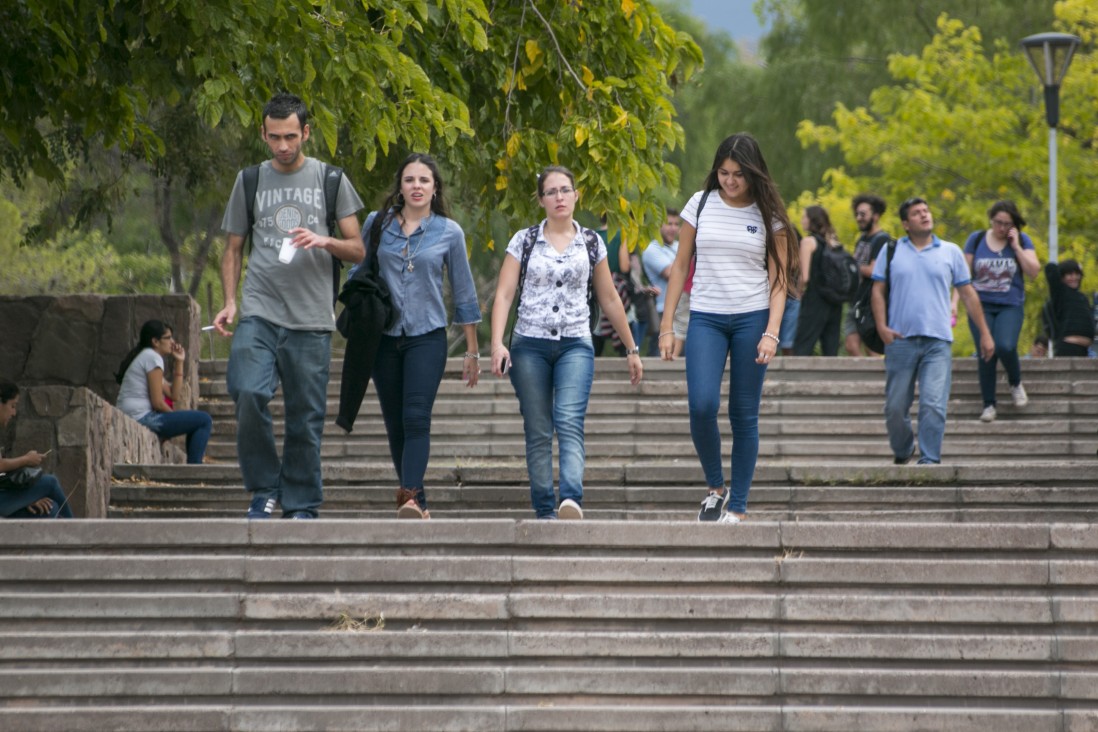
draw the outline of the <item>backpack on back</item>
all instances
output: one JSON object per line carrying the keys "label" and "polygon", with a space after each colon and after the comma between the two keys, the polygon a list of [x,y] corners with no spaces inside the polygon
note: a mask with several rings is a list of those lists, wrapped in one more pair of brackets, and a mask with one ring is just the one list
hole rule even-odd
{"label": "backpack on back", "polygon": [[819,276],[815,282],[817,292],[824,301],[833,305],[852,302],[857,294],[860,281],[860,275],[857,263],[853,256],[840,246],[835,248],[814,235],[817,241]]}
{"label": "backpack on back", "polygon": [[[323,180],[326,212],[326,220],[330,236],[334,237],[339,230],[336,209],[336,205],[343,175],[342,168],[321,163]],[[251,251],[253,230],[255,222],[254,206],[257,194],[260,165],[257,164],[244,169],[242,173],[245,200],[247,201],[247,233],[246,238],[249,252]],[[343,262],[332,254],[333,288],[333,305],[338,299]]]}

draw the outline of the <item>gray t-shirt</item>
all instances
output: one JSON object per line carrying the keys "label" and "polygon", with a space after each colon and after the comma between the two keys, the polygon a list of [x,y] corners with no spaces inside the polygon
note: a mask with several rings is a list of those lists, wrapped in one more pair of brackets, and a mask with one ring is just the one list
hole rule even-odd
{"label": "gray t-shirt", "polygon": [[116,401],[119,410],[136,420],[140,420],[152,411],[152,407],[148,384],[148,373],[158,368],[164,371],[164,361],[162,356],[151,348],[144,348],[132,361],[125,372]]}
{"label": "gray t-shirt", "polygon": [[[240,317],[257,316],[281,327],[297,330],[334,330],[335,319],[332,300],[332,255],[321,249],[297,249],[290,263],[280,262],[279,253],[283,240],[293,228],[303,227],[322,235],[341,237],[339,233],[327,231],[323,179],[323,165],[315,159],[307,157],[303,165],[292,173],[280,173],[267,161],[261,164],[255,201],[253,239],[243,286]],[[247,212],[242,172],[237,176],[222,224],[223,231],[243,236],[247,234]],[[335,208],[338,220],[353,214],[364,207],[360,198],[344,174]]]}

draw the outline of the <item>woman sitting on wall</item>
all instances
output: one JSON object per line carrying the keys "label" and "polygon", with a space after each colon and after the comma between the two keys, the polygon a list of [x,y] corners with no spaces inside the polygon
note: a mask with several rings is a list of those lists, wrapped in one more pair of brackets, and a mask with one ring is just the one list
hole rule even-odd
{"label": "woman sitting on wall", "polygon": [[[185,352],[182,346],[174,340],[171,327],[158,320],[148,320],[141,328],[139,342],[122,361],[116,377],[121,386],[117,399],[117,408],[157,434],[162,440],[186,434],[187,460],[188,464],[202,464],[212,427],[212,418],[205,412],[194,410],[175,410],[173,406],[181,397]],[[166,356],[172,356],[174,361],[174,378],[170,383],[164,378]]]}

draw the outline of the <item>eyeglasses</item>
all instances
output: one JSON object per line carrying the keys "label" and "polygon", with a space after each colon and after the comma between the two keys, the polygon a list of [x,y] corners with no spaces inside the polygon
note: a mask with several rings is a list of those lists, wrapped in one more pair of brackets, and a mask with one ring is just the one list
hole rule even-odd
{"label": "eyeglasses", "polygon": [[575,189],[568,186],[561,186],[563,187],[546,190],[541,196],[549,198],[554,198],[559,195],[565,197],[573,193]]}
{"label": "eyeglasses", "polygon": [[989,220],[993,226],[997,226],[1005,228],[1009,228],[1014,226],[1013,220],[1010,219],[1006,220],[994,219],[994,218]]}

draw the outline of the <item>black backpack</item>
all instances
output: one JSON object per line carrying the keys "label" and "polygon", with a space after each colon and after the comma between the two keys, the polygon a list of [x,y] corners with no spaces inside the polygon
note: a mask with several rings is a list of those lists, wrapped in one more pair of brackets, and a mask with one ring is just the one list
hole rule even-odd
{"label": "black backpack", "polygon": [[[342,168],[321,163],[323,172],[326,220],[330,236],[334,237],[339,230],[336,211],[336,205],[343,175]],[[252,234],[255,221],[254,207],[257,193],[260,164],[243,169],[242,173],[245,199],[248,203],[247,208],[247,234],[248,250],[250,253],[252,242]],[[341,260],[332,255],[333,288],[333,305],[339,296],[342,264]]]}
{"label": "black backpack", "polygon": [[[594,272],[597,264],[599,239],[596,233],[589,229],[581,227],[581,231],[586,247],[589,259],[589,273],[587,283],[587,298],[590,316],[589,330],[593,332],[599,321],[600,313],[593,285]],[[529,261],[534,246],[535,246],[540,228],[540,224],[535,224],[527,229],[523,243],[520,261],[520,268],[515,303],[516,322]]]}
{"label": "black backpack", "polygon": [[[880,354],[884,354],[884,343],[878,332],[872,308],[872,298],[873,282],[868,282],[869,286],[862,289],[857,299],[853,304],[853,317],[856,329],[863,343],[872,351]],[[885,289],[884,293],[887,314],[890,291],[890,274],[891,262],[895,253],[896,242],[889,237],[889,241],[885,244],[886,252],[885,278],[884,283]]]}
{"label": "black backpack", "polygon": [[817,257],[818,275],[814,281],[816,291],[825,302],[833,305],[852,302],[857,294],[860,281],[860,275],[857,263],[853,256],[840,246],[834,247],[813,234],[817,242]]}

